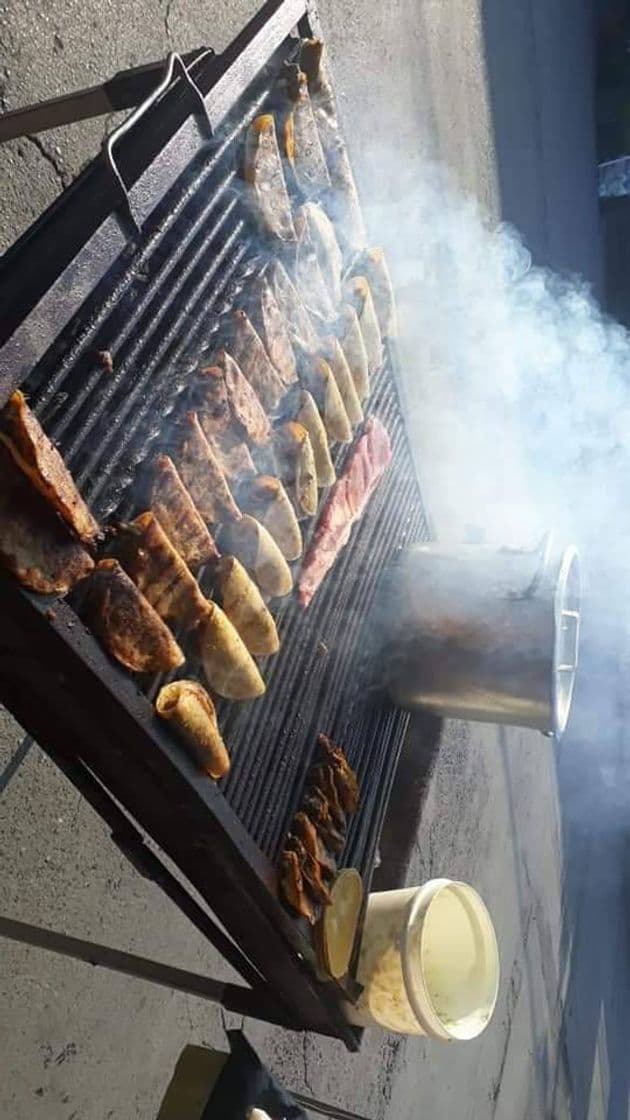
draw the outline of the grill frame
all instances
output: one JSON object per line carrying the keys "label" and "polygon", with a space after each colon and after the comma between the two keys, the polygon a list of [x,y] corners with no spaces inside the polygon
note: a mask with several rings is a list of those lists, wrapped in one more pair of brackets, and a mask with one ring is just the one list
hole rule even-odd
{"label": "grill frame", "polygon": [[[312,1029],[341,1038],[351,1050],[359,1045],[360,1032],[348,1025],[340,1011],[341,986],[315,980],[312,944],[277,901],[275,871],[216,786],[202,778],[154,717],[150,706],[133,681],[111,663],[66,601],[51,604],[18,588],[10,578],[0,572],[0,607],[7,624],[0,656],[3,701],[108,822],[115,840],[143,871],[160,884],[248,981],[254,991],[248,1010],[297,1029]],[[3,317],[0,338],[0,406],[39,361],[135,237],[128,210],[147,226],[158,202],[206,144],[183,83],[179,80],[149,112],[142,129],[121,140],[119,163],[129,184],[128,204],[121,208],[119,189],[97,160],[5,257],[0,293],[6,307],[9,279],[16,312]],[[315,11],[305,0],[270,0],[222,56],[205,55],[191,68],[216,128],[296,27],[303,36],[319,33]],[[371,867],[407,721],[401,718],[392,745],[367,863]],[[50,253],[57,274],[44,270],[44,291],[32,287],[32,250],[45,255],[53,240],[67,248],[64,257]],[[172,878],[154,852],[147,848],[135,822],[158,844],[205,902],[201,906],[181,880]],[[231,937],[226,939],[203,905],[209,904]],[[397,381],[396,353],[389,347],[389,376]],[[300,783],[294,774],[295,798]],[[357,992],[351,981],[346,994]]]}

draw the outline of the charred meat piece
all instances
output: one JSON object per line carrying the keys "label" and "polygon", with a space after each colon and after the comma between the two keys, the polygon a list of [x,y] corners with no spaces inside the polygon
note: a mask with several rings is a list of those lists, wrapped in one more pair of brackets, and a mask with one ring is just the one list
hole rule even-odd
{"label": "charred meat piece", "polygon": [[282,242],[295,242],[295,234],[290,205],[276,133],[274,117],[270,114],[263,114],[255,119],[248,128],[245,149],[244,169],[245,179],[248,185],[251,205],[263,230]]}
{"label": "charred meat piece", "polygon": [[260,338],[244,310],[236,310],[233,316],[231,348],[234,357],[242,372],[256,393],[265,409],[272,410],[276,407],[285,390],[284,383],[272,362]]}
{"label": "charred meat piece", "polygon": [[356,250],[363,247],[367,240],[356,187],[345,144],[339,128],[334,97],[325,59],[323,42],[318,39],[303,40],[300,57],[300,66],[307,76],[310,98],[332,185],[327,204],[331,216],[337,223],[350,249]]}
{"label": "charred meat piece", "polygon": [[219,554],[213,539],[195,506],[172,461],[167,455],[161,455],[156,462],[150,500],[151,509],[171,543],[191,570],[194,571],[207,562],[215,562],[218,558]]}
{"label": "charred meat piece", "polygon": [[297,381],[297,366],[288,331],[288,325],[279,307],[269,282],[264,278],[255,284],[248,294],[248,308],[252,322],[279,377],[284,390]]}
{"label": "charred meat piece", "polygon": [[317,909],[307,895],[298,855],[294,850],[284,850],[280,858],[280,871],[279,880],[281,895],[284,900],[295,913],[304,918],[313,926],[316,922],[318,915]]}
{"label": "charred meat piece", "polygon": [[213,433],[224,434],[229,428],[242,439],[246,439],[255,446],[264,445],[269,441],[271,430],[270,423],[259,399],[249,382],[244,376],[235,360],[224,350],[220,350],[216,356],[216,364],[200,371],[198,377],[198,409],[204,431],[209,435],[202,414],[207,411],[209,424]]}
{"label": "charred meat piece", "polygon": [[327,166],[309,96],[307,75],[294,64],[286,64],[283,83],[288,103],[282,119],[282,150],[291,170],[295,184],[306,198],[314,198],[330,188],[331,184]]}
{"label": "charred meat piece", "polygon": [[335,775],[335,779],[341,802],[346,813],[353,814],[357,811],[359,802],[360,792],[356,774],[350,765],[342,748],[336,745],[324,734],[319,734],[318,739],[318,746],[321,757],[325,763],[333,769]]}
{"label": "charred meat piece", "polygon": [[162,687],[155,702],[156,713],[171,725],[175,733],[187,747],[198,766],[213,779],[219,779],[229,771],[230,763],[229,756],[220,732],[213,702],[201,684],[194,680],[177,680]]}
{"label": "charred meat piece", "polygon": [[328,804],[330,815],[337,829],[344,831],[346,827],[346,816],[337,784],[336,772],[332,766],[323,762],[311,768],[309,775],[309,788],[320,792]]}
{"label": "charred meat piece", "polygon": [[274,432],[274,447],[276,460],[281,478],[287,483],[298,517],[309,517],[314,515],[317,509],[318,492],[317,485],[317,477],[313,450],[307,429],[296,421],[290,421],[279,426]]}
{"label": "charred meat piece", "polygon": [[198,625],[204,615],[206,601],[194,577],[153,513],[146,511],[129,524],[120,527],[115,542],[116,555],[123,567],[150,604],[155,609],[162,619],[173,627],[181,627],[188,630]]}
{"label": "charred meat piece", "polygon": [[17,465],[83,543],[88,546],[93,545],[100,534],[99,526],[79,493],[75,483],[60,454],[46,435],[38,421],[29,408],[21,391],[16,390],[9,399],[1,415],[2,428],[0,438],[5,443]]}
{"label": "charred meat piece", "polygon": [[378,419],[371,417],[365,424],[346,461],[343,471],[331,489],[306,555],[298,580],[298,597],[302,606],[307,607],[339,554],[348,542],[354,524],[360,520],[374,491],[392,458],[391,444],[386,430]]}
{"label": "charred meat piece", "polygon": [[331,896],[322,876],[319,863],[308,853],[301,840],[290,833],[285,844],[285,851],[295,852],[298,857],[300,869],[309,892],[317,902],[326,905],[330,904]]}
{"label": "charred meat piece", "polygon": [[294,818],[292,828],[293,833],[299,838],[309,855],[319,864],[323,878],[332,879],[336,873],[336,863],[325,847],[318,831],[313,821],[305,811],[299,811]]}
{"label": "charred meat piece", "polygon": [[6,448],[0,445],[0,563],[10,571],[25,588],[43,594],[65,595],[76,582],[88,575],[94,565],[88,553],[60,520],[47,502],[18,467]]}
{"label": "charred meat piece", "polygon": [[269,475],[258,475],[246,480],[238,490],[239,503],[244,511],[254,516],[269,533],[279,548],[285,559],[289,561],[296,560],[302,553],[302,535],[294,510],[287,493],[279,479]]}
{"label": "charred meat piece", "polygon": [[319,347],[319,337],[304,303],[297,290],[281,262],[275,260],[270,266],[265,275],[269,282],[277,304],[285,320],[292,344],[296,345],[299,349],[311,354],[315,354]]}
{"label": "charred meat piece", "polygon": [[110,558],[99,562],[89,580],[82,612],[88,625],[113,657],[129,670],[137,672],[162,672],[178,668],[184,661],[184,655],[165,624],[116,560]]}
{"label": "charred meat piece", "polygon": [[225,477],[214,452],[203,432],[196,413],[192,412],[184,417],[182,440],[176,463],[183,482],[187,489],[199,513],[205,522],[211,524],[226,520],[237,520],[240,516],[240,512],[232,496]]}
{"label": "charred meat piece", "polygon": [[318,789],[314,789],[303,798],[303,809],[315,826],[325,848],[337,855],[343,850],[345,839],[345,834],[335,826],[328,803],[322,791]]}

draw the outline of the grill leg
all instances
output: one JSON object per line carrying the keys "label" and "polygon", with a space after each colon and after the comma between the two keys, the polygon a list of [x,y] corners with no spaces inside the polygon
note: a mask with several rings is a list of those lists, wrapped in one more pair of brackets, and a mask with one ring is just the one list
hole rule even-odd
{"label": "grill leg", "polygon": [[0,936],[76,959],[92,965],[106,968],[211,1001],[230,1011],[260,1019],[295,1030],[297,1025],[288,1021],[283,1009],[267,991],[217,981],[207,977],[136,955],[9,918],[0,916]]}

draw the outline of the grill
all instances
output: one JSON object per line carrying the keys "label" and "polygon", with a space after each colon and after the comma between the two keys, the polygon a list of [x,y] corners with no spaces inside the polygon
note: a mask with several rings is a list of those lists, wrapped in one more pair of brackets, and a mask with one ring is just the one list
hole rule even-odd
{"label": "grill", "polygon": [[[290,597],[274,612],[281,639],[281,652],[261,667],[268,691],[254,704],[219,703],[219,722],[233,762],[227,779],[215,786],[199,775],[153,716],[152,702],[164,678],[134,681],[111,663],[77,617],[77,602],[51,602],[30,595],[0,574],[0,600],[7,628],[2,650],[3,700],[111,825],[114,837],[136,864],[162,886],[241,972],[252,990],[233,988],[232,1005],[293,1026],[337,1034],[353,1049],[359,1037],[340,1015],[341,986],[316,980],[309,936],[277,902],[274,864],[301,796],[319,730],[341,743],[360,778],[362,797],[340,863],[360,869],[367,887],[408,716],[388,703],[370,683],[371,664],[365,626],[381,572],[401,545],[429,537],[398,399],[396,353],[389,346],[384,367],[375,379],[367,413],[381,417],[392,439],[393,463],[344,551],[306,613]],[[238,178],[241,142],[248,124],[272,100],[279,67],[299,49],[296,34],[317,34],[316,14],[296,0],[268,3],[222,57],[200,51],[186,71],[171,65],[163,93],[110,149],[109,159],[97,160],[7,255],[2,269],[3,329],[0,354],[0,404],[19,383],[97,517],[104,522],[128,518],[140,510],[142,473],[187,405],[192,373],[216,345],[229,313],[267,260],[242,199]],[[173,861],[187,882],[167,870],[146,835]],[[114,355],[114,374],[106,374],[96,356],[103,349]],[[201,576],[202,588],[211,591],[210,576]],[[207,913],[210,906],[229,935]]]}

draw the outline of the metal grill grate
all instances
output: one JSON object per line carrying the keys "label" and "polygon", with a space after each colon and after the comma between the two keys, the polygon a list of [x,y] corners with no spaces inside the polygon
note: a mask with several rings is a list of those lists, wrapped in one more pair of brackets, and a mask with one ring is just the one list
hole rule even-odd
{"label": "metal grill grate", "polygon": [[[240,146],[245,129],[273,94],[268,72],[255,82],[212,142],[167,195],[132,251],[124,254],[23,385],[48,434],[55,440],[96,515],[102,520],[127,518],[140,509],[139,486],[143,467],[168,440],[169,431],[186,403],[192,372],[221,336],[222,321],[265,260],[241,197],[238,173]],[[429,536],[406,437],[390,357],[376,381],[367,412],[379,416],[388,429],[394,453],[392,465],[350,542],[306,613],[290,598],[275,611],[282,643],[280,653],[261,667],[268,688],[262,700],[240,705],[220,701],[219,718],[232,758],[232,770],[221,787],[228,802],[264,853],[275,860],[299,801],[319,730],[343,745],[361,780],[361,809],[352,824],[342,862],[355,866],[369,879],[382,818],[409,717],[371,691],[364,627],[383,567],[402,544]],[[114,354],[115,372],[107,375],[95,356],[100,349]],[[143,689],[152,700],[161,680],[143,681]],[[279,59],[295,52],[295,40],[288,40]],[[341,466],[346,448],[336,456]],[[318,518],[306,530],[307,538]]]}

